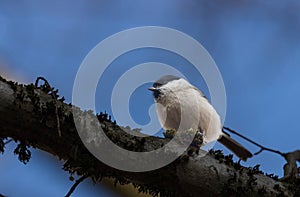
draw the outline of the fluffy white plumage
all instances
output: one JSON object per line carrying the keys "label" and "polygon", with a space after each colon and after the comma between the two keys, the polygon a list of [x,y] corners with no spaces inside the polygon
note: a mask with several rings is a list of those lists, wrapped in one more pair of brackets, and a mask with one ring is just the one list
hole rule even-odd
{"label": "fluffy white plumage", "polygon": [[203,134],[203,145],[217,140],[219,141],[243,160],[247,160],[247,158],[252,157],[252,154],[244,147],[222,131],[223,126],[222,126],[220,118],[218,114],[202,92],[197,88],[184,79],[170,75],[166,75],[155,82],[149,90],[153,91],[153,95],[156,102],[156,109],[160,123],[165,130],[174,129],[178,132],[184,132],[192,128],[193,129],[199,131]]}
{"label": "fluffy white plumage", "polygon": [[219,115],[205,97],[202,92],[185,80],[183,79],[177,79],[169,82],[161,87],[162,95],[156,101],[156,108],[159,120],[161,124],[165,130],[170,129],[175,129],[178,131],[186,131],[190,129],[198,130],[203,133],[204,139],[204,143],[206,143],[217,140],[222,132],[222,127]]}

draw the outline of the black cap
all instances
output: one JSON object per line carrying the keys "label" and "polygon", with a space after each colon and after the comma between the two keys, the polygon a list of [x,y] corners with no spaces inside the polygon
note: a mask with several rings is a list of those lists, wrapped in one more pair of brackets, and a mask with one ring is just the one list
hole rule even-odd
{"label": "black cap", "polygon": [[181,78],[176,76],[170,75],[166,75],[164,76],[163,76],[155,82],[153,83],[153,87],[156,88],[166,84],[171,81],[178,80]]}

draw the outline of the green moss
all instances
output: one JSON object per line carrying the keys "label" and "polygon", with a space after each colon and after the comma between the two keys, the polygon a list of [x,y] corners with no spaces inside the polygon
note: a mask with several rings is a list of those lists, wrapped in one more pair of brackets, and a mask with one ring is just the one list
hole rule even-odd
{"label": "green moss", "polygon": [[163,132],[164,137],[170,139],[171,139],[175,136],[176,130],[174,129],[168,129],[170,130],[165,130],[167,131]]}

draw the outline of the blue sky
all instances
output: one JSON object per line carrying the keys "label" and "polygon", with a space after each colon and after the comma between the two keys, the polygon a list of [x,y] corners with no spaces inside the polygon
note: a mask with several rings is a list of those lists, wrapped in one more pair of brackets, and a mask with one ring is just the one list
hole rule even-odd
{"label": "blue sky", "polygon": [[[234,129],[263,145],[285,152],[299,149],[300,128],[298,121],[300,106],[299,102],[300,42],[300,16],[298,12],[300,5],[297,1],[227,1],[182,1],[176,0],[156,1],[86,1],[82,0],[72,1],[0,1],[0,71],[11,78],[28,83],[35,81],[36,77],[43,76],[70,102],[75,75],[83,59],[92,48],[108,36],[129,28],[148,25],[164,26],[177,29],[193,37],[205,47],[217,63],[225,84],[227,96],[227,113],[225,125]],[[7,149],[5,155],[0,157],[0,192],[9,196],[19,196],[21,191],[29,196],[45,196],[64,196],[71,184],[66,173],[61,170],[61,163],[44,153],[35,150],[31,161],[25,166],[17,161],[12,152],[15,145],[11,144]],[[191,82],[208,94],[207,88],[203,81],[184,59],[166,51],[150,49],[143,49],[125,54],[112,63],[106,72],[106,76],[98,84],[105,83],[106,91],[97,90],[97,109],[110,111],[110,89],[121,74],[135,65],[146,62],[155,61],[173,65],[186,75]],[[131,99],[131,110],[133,118],[142,125],[149,121],[148,108],[153,102],[151,95],[145,89],[145,85],[137,89]],[[249,167],[259,163],[264,171],[281,176],[284,160],[278,156],[268,152],[264,152],[243,164]],[[82,196],[91,192],[95,197],[97,192],[110,192],[85,183],[77,189],[74,196]],[[241,140],[252,151],[257,151],[257,148]],[[215,148],[224,148],[218,143]]]}

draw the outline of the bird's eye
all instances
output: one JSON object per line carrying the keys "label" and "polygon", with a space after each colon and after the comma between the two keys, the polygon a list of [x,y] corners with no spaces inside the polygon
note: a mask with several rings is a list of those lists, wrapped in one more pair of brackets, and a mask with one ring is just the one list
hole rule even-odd
{"label": "bird's eye", "polygon": [[155,88],[162,86],[162,84],[155,82],[153,85],[154,89]]}

